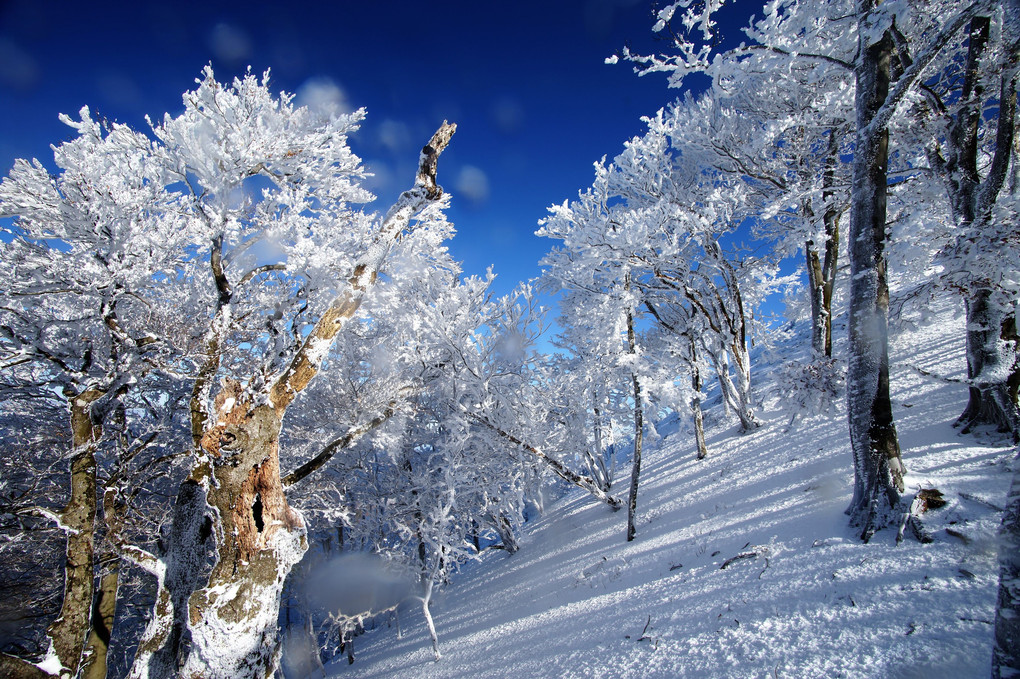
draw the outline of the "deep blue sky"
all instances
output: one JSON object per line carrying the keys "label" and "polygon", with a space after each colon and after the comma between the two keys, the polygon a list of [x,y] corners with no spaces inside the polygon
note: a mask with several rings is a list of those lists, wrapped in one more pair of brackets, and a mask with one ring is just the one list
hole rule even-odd
{"label": "deep blue sky", "polygon": [[[677,96],[660,74],[638,78],[629,64],[605,65],[603,59],[627,44],[638,54],[668,49],[651,34],[652,12],[650,0],[593,0],[401,2],[362,1],[245,3],[195,2],[130,3],[0,0],[0,172],[6,174],[16,157],[36,157],[51,165],[50,144],[69,138],[70,130],[57,121],[57,113],[75,114],[83,104],[110,119],[142,128],[145,113],[154,118],[181,111],[181,94],[192,87],[204,64],[211,62],[221,82],[243,72],[249,64],[256,73],[272,68],[272,88],[307,96],[325,93],[368,111],[368,118],[351,145],[375,172],[376,209],[383,209],[412,180],[419,148],[444,118],[458,123],[458,132],[440,162],[439,180],[454,196],[450,215],[459,231],[450,248],[467,273],[480,273],[493,264],[502,292],[539,273],[538,259],[555,243],[532,235],[547,206],[573,197],[592,181],[592,163],[604,155],[615,156],[626,139],[642,131],[641,115],[649,115]],[[731,35],[762,2],[744,0],[724,16],[736,20]]]}

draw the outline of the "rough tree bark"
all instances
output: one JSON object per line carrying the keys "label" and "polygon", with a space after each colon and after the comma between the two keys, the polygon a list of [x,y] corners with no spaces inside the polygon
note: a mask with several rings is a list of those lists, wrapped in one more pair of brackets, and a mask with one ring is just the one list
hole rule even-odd
{"label": "rough tree bark", "polygon": [[1020,357],[1015,315],[993,300],[994,292],[987,288],[980,288],[970,292],[966,300],[967,323],[966,338],[966,352],[969,383],[969,395],[967,407],[954,424],[967,434],[976,426],[983,424],[995,425],[1000,432],[1011,434],[1015,443],[1020,441],[1020,404],[1017,399],[1017,386],[1020,382]]}
{"label": "rough tree bark", "polygon": [[81,673],[82,679],[106,679],[108,672],[108,654],[114,622],[119,584],[119,562],[114,560],[100,579],[94,602],[92,616],[92,627],[87,641],[85,659]]}
{"label": "rough tree bark", "polygon": [[1014,461],[1015,468],[999,533],[999,553],[1000,577],[995,620],[992,670],[991,677],[995,679],[1020,676],[1020,459]]}
{"label": "rough tree bark", "polygon": [[75,677],[85,660],[86,640],[92,632],[92,618],[95,571],[94,555],[95,527],[98,502],[96,476],[96,448],[102,436],[102,427],[93,421],[91,405],[107,394],[103,389],[89,388],[75,394],[69,394],[69,416],[72,439],[72,455],[70,465],[70,496],[63,510],[53,517],[66,535],[63,597],[60,612],[45,632],[49,642],[48,657],[39,665],[0,653],[0,668],[7,677]]}
{"label": "rough tree bark", "polygon": [[892,39],[888,31],[869,44],[864,39],[872,32],[867,24],[875,0],[858,0],[858,11],[861,18],[859,58],[855,70],[856,143],[853,166],[850,234],[851,291],[849,328],[848,419],[855,471],[854,495],[849,508],[850,523],[866,542],[876,530],[888,525],[894,520],[904,487],[902,478],[904,473],[889,394],[888,325],[889,296],[884,248],[886,244],[888,131],[884,124],[876,124],[876,112],[886,103],[889,92]]}
{"label": "rough tree bark", "polygon": [[[1015,135],[1016,83],[1020,46],[1020,1],[1007,0],[1003,4],[1002,48],[994,135],[989,131],[982,133],[982,124],[991,125],[984,115],[986,102],[980,63],[988,57],[992,18],[984,15],[971,17],[968,29],[968,50],[957,100],[951,109],[934,91],[927,91],[930,105],[928,113],[946,122],[945,153],[934,143],[926,150],[931,165],[944,184],[961,243],[969,248],[975,234],[984,231],[991,223],[993,209],[1007,177]],[[970,385],[967,405],[955,424],[968,433],[976,425],[990,424],[1020,440],[1020,405],[1010,384],[1020,382],[1020,368],[1016,354],[1015,321],[1010,302],[996,289],[993,281],[979,278],[961,283],[966,305],[967,324],[966,353]],[[991,162],[985,165],[980,145],[983,140],[994,140]]]}

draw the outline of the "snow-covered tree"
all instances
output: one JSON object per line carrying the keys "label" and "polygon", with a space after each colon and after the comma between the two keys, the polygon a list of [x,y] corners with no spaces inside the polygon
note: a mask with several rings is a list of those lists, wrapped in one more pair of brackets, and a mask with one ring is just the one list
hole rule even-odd
{"label": "snow-covered tree", "polygon": [[[925,151],[932,167],[944,184],[955,225],[953,241],[940,258],[950,285],[964,292],[967,312],[967,357],[970,400],[957,422],[967,430],[976,424],[992,423],[1020,438],[1020,412],[1015,385],[1020,382],[1020,364],[1017,357],[1015,305],[1020,294],[1014,276],[1018,264],[1012,255],[1018,242],[1015,196],[1005,187],[1010,164],[1015,162],[1015,128],[1017,80],[1020,57],[1020,5],[1010,0],[997,7],[988,6],[969,20],[965,55],[962,46],[943,58],[939,76],[921,90],[924,98],[917,113],[930,135]],[[910,64],[908,46],[902,46],[900,58]]]}
{"label": "snow-covered tree", "polygon": [[[439,659],[439,635],[428,609],[434,593],[463,562],[478,555],[481,535],[496,536],[509,554],[517,550],[516,533],[523,521],[526,503],[538,495],[546,471],[567,470],[555,457],[561,427],[547,405],[535,342],[541,330],[542,313],[527,285],[507,297],[491,299],[492,276],[459,278],[459,269],[447,260],[447,267],[435,269],[429,279],[394,279],[381,282],[374,298],[364,306],[365,353],[361,360],[332,356],[325,381],[311,391],[328,411],[305,414],[308,421],[332,417],[331,400],[350,398],[340,392],[355,388],[369,398],[373,383],[394,377],[405,385],[398,404],[392,404],[355,445],[345,446],[339,459],[338,514],[343,522],[346,551],[365,552],[382,557],[393,573],[403,574],[405,596],[374,604],[341,604],[328,615],[349,650],[350,634],[366,620],[410,598],[419,601]],[[388,308],[399,300],[402,307],[385,317],[372,313],[376,305]],[[342,377],[350,365],[363,365],[356,380]]]}
{"label": "snow-covered tree", "polygon": [[[99,435],[99,404],[143,373],[138,356],[149,343],[165,352],[151,369],[182,376],[191,386],[190,427],[194,448],[192,470],[176,496],[165,552],[155,553],[137,545],[123,545],[122,555],[157,576],[158,599],[131,673],[135,676],[230,676],[271,671],[277,660],[276,619],[283,580],[304,551],[304,521],[287,503],[279,474],[279,440],[285,413],[318,372],[330,346],[371,290],[395,242],[427,251],[450,234],[440,211],[443,193],[436,183],[436,162],[456,128],[445,123],[422,151],[416,183],[382,216],[352,208],[372,198],[359,184],[365,173],[345,142],[365,113],[323,116],[293,105],[291,95],[272,96],[266,80],[249,75],[223,86],[207,68],[196,89],[184,95],[184,113],[153,124],[147,135],[118,125],[105,130],[83,110],[78,139],[55,150],[60,174],[52,180],[40,164],[19,162],[3,185],[3,214],[15,217],[14,228],[31,235],[19,244],[74,269],[66,253],[92,253],[97,261],[82,272],[105,268],[114,273],[109,282],[81,284],[99,299],[98,308],[69,312],[45,332],[88,337],[87,327],[104,328],[124,347],[119,360],[131,362],[99,388],[79,390],[72,403],[80,403],[78,447],[87,452]],[[126,310],[175,303],[174,315],[192,324],[187,331],[160,338],[134,333]],[[52,344],[40,333],[22,332],[12,338],[13,350],[40,353]],[[63,290],[60,281],[41,273],[29,279],[44,296]],[[237,608],[238,597],[261,602],[257,610]],[[72,669],[76,660],[57,651],[59,665]],[[71,366],[79,369],[90,353],[80,352]],[[144,326],[144,314],[131,313]]]}
{"label": "snow-covered tree", "polygon": [[662,30],[678,15],[686,31],[674,34],[675,54],[664,57],[631,57],[644,72],[666,71],[675,86],[690,72],[706,72],[717,83],[739,77],[739,71],[767,59],[774,65],[767,71],[779,82],[799,63],[812,64],[822,73],[837,65],[854,78],[854,143],[851,170],[849,250],[851,269],[848,387],[848,414],[855,469],[855,493],[848,513],[864,539],[893,520],[898,513],[904,472],[889,399],[887,334],[889,299],[888,276],[885,248],[887,240],[887,209],[890,124],[910,94],[920,89],[926,72],[949,45],[961,40],[961,30],[977,12],[992,6],[981,2],[963,6],[943,1],[912,5],[836,0],[807,6],[795,0],[772,2],[764,8],[764,17],[746,33],[755,41],[718,54],[713,43],[714,14],[726,3],[708,3],[696,7],[684,0],[661,9],[656,30]]}
{"label": "snow-covered tree", "polygon": [[[79,123],[63,117],[79,136],[55,149],[55,162],[61,173],[52,178],[40,162],[19,161],[0,185],[0,214],[12,217],[3,251],[2,347],[5,371],[15,379],[25,370],[23,389],[36,389],[47,383],[50,397],[62,396],[69,414],[68,436],[65,450],[70,468],[70,493],[66,505],[52,515],[66,534],[66,563],[61,613],[49,628],[50,652],[42,664],[45,672],[86,670],[106,663],[104,650],[86,642],[92,630],[97,515],[100,499],[97,472],[104,441],[103,426],[127,393],[171,353],[147,327],[148,299],[157,298],[186,256],[187,235],[176,218],[150,219],[153,213],[175,215],[175,198],[159,188],[168,181],[163,158],[147,136],[119,125],[105,126],[83,108]],[[131,449],[114,445],[114,465],[124,462]]]}
{"label": "snow-covered tree", "polygon": [[620,287],[628,272],[637,305],[644,312],[644,300],[686,307],[702,321],[699,343],[714,367],[726,404],[737,414],[744,432],[759,425],[754,413],[749,352],[749,309],[744,306],[744,294],[749,286],[772,286],[775,279],[760,260],[726,251],[720,242],[731,237],[745,217],[744,191],[739,179],[704,165],[696,144],[711,147],[712,124],[698,114],[711,109],[703,100],[687,101],[648,119],[649,132],[628,142],[623,152],[609,165],[597,163],[595,183],[577,201],[553,207],[539,234],[564,240],[564,254],[555,256],[582,274],[596,266],[616,266],[611,275]]}

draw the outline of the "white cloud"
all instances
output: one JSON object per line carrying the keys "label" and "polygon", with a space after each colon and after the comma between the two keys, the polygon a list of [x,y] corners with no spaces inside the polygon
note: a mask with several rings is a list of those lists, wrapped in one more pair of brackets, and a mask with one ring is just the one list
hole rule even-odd
{"label": "white cloud", "polygon": [[484,203],[488,200],[490,192],[488,179],[486,174],[479,168],[469,165],[465,165],[460,171],[456,180],[455,185],[456,191],[460,194],[476,205],[480,205]]}
{"label": "white cloud", "polygon": [[225,62],[235,64],[247,60],[252,54],[252,43],[247,33],[239,27],[224,23],[219,23],[213,29],[209,38],[209,45],[216,57]]}
{"label": "white cloud", "polygon": [[343,88],[329,77],[323,76],[316,76],[308,79],[297,89],[295,102],[299,106],[305,106],[314,112],[322,114],[334,113],[348,113],[352,111],[351,105]]}
{"label": "white cloud", "polygon": [[392,152],[399,153],[406,150],[411,147],[411,134],[407,125],[400,122],[387,119],[383,121],[379,126],[378,138],[381,145]]}

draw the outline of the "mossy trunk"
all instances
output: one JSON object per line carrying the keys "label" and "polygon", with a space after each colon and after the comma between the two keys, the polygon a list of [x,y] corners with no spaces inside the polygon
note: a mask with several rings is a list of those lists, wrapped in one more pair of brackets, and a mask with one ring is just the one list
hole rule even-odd
{"label": "mossy trunk", "polygon": [[94,588],[94,542],[98,500],[96,482],[96,447],[102,434],[101,427],[93,422],[90,412],[90,405],[106,393],[97,389],[88,389],[70,398],[70,420],[73,447],[70,469],[70,497],[60,516],[61,526],[67,535],[64,592],[59,616],[47,629],[52,651],[61,664],[72,676],[76,674],[82,661],[85,643],[91,631]]}

